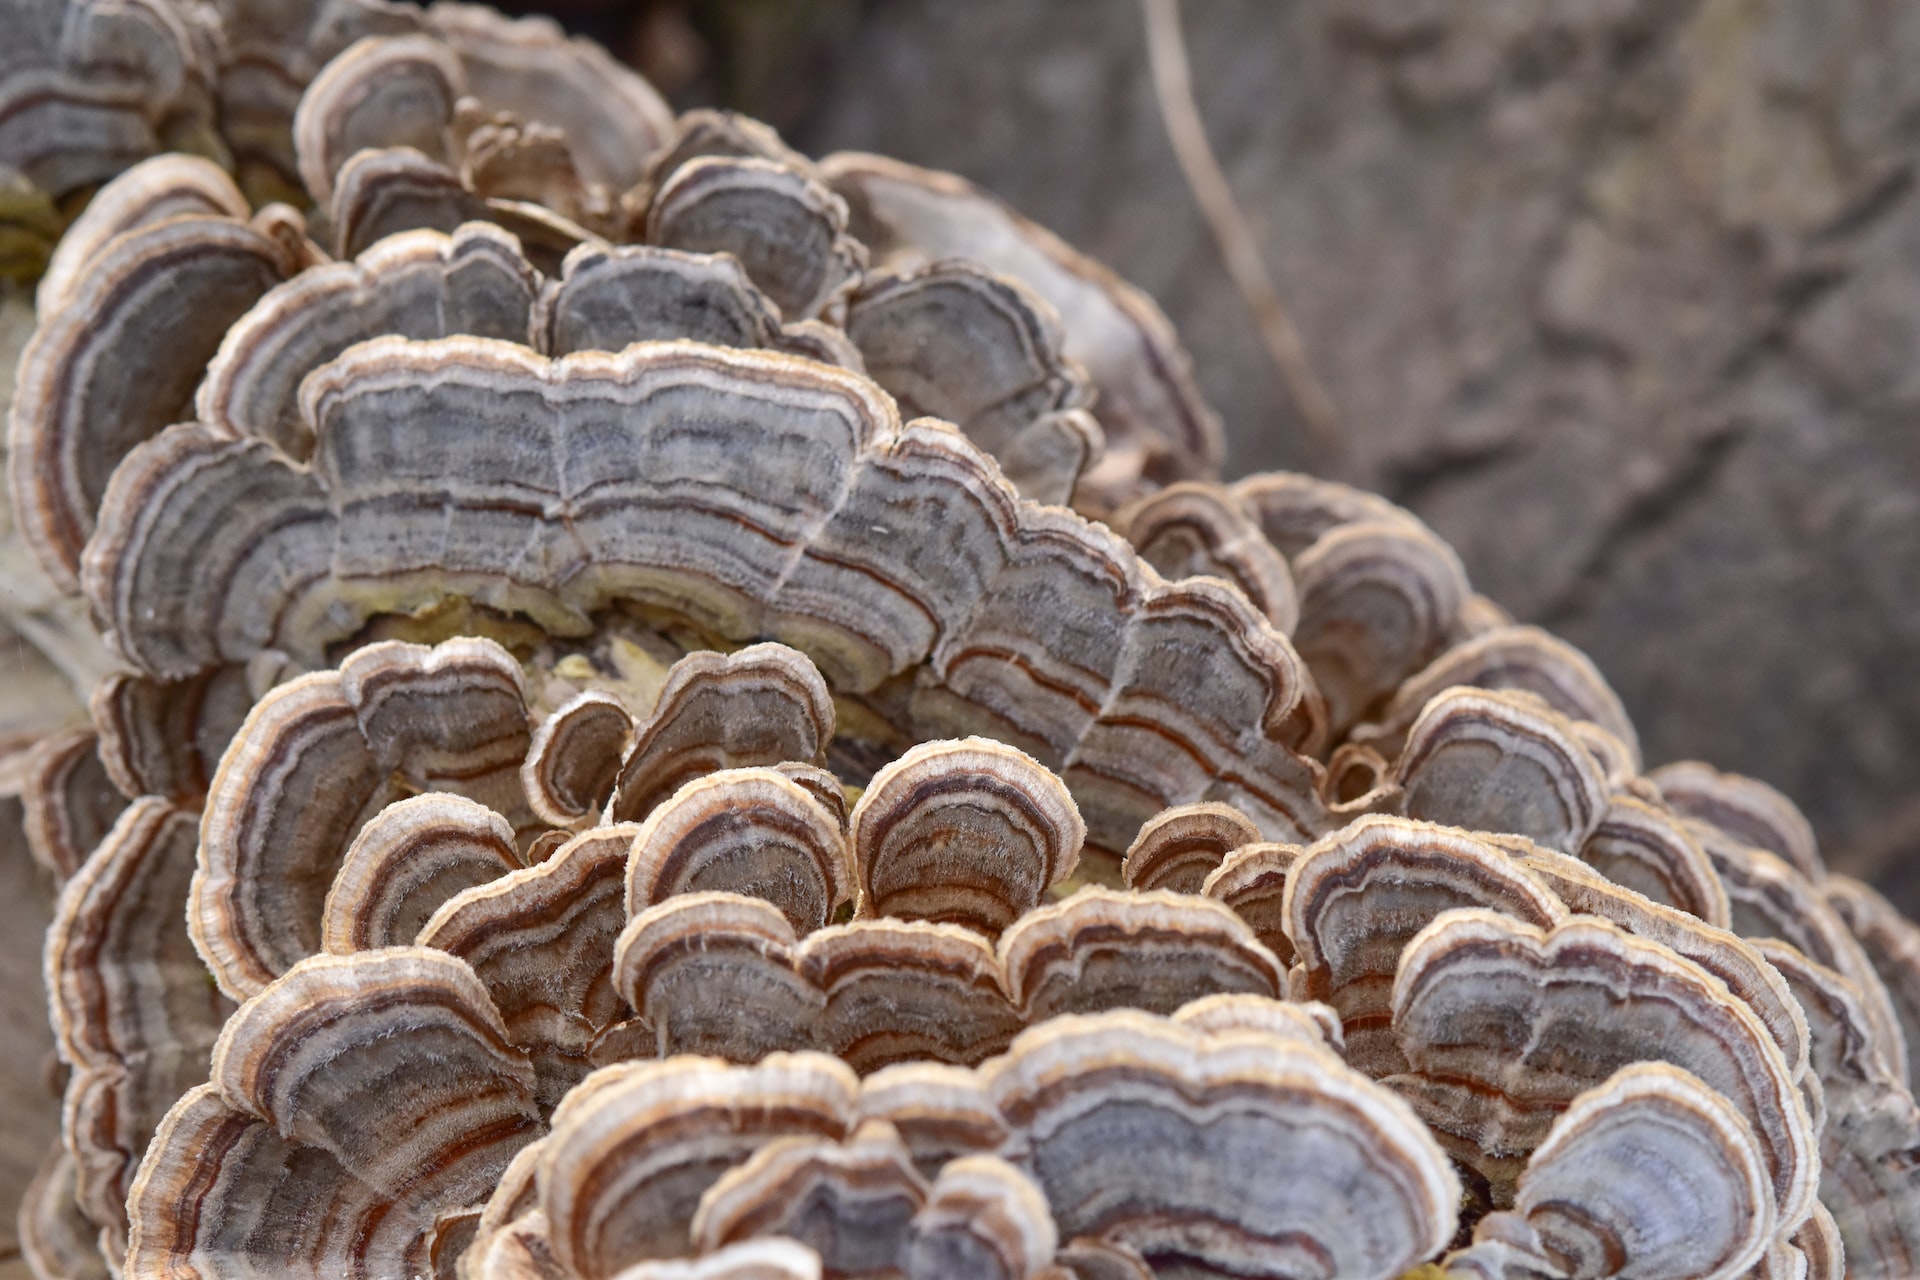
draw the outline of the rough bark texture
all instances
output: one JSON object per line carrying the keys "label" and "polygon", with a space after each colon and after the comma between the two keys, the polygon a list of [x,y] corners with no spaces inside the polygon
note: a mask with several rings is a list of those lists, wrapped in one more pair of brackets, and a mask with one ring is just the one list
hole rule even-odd
{"label": "rough bark texture", "polygon": [[1344,465],[1311,449],[1188,196],[1150,93],[1138,6],[1123,0],[893,0],[868,7],[784,127],[804,149],[867,148],[968,174],[1154,293],[1183,332],[1233,440],[1232,467],[1336,470],[1412,506],[1460,548],[1478,585],[1524,618],[1543,621],[1590,650],[1627,700],[1655,761],[1695,755],[1775,782],[1808,809],[1833,862],[1867,874],[1920,910],[1920,200],[1913,164],[1920,114],[1920,7],[1902,0],[1189,0],[1183,10],[1199,105],[1222,163],[1345,421],[1352,449]]}

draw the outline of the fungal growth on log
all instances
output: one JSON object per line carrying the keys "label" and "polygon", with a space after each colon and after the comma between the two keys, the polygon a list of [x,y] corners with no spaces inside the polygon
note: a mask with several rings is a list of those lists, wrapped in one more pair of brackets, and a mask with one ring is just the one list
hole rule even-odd
{"label": "fungal growth on log", "polygon": [[1141,1280],[1148,1277],[1419,1280],[1900,1280],[1920,1270],[1920,930],[1868,887],[1827,871],[1805,818],[1767,785],[1687,760],[1650,768],[1623,704],[1583,653],[1476,596],[1454,551],[1411,514],[1375,495],[1304,474],[1219,478],[1223,439],[1173,329],[1146,295],[962,179],[869,155],[800,156],[759,121],[707,109],[675,118],[639,76],[548,24],[453,3],[25,0],[0,66],[0,174],[29,190],[39,296],[7,421],[14,534],[111,667],[86,708],[6,758],[33,856],[63,885],[44,947],[63,1131],[21,1209],[21,1247],[41,1278],[436,1277],[442,1280]]}

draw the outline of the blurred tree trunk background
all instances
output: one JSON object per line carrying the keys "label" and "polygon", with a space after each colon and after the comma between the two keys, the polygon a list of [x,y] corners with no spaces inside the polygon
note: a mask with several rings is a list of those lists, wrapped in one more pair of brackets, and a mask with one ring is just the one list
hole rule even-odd
{"label": "blurred tree trunk background", "polygon": [[1190,0],[1182,8],[1197,103],[1226,175],[1344,423],[1345,456],[1320,451],[1303,428],[1183,180],[1150,87],[1140,6],[1130,0],[714,0],[651,6],[611,38],[683,103],[718,102],[763,115],[808,153],[863,148],[958,172],[986,186],[1153,293],[1180,329],[1230,436],[1232,472],[1287,466],[1341,476],[1409,505],[1459,548],[1477,585],[1519,616],[1562,632],[1592,653],[1629,705],[1654,761],[1697,756],[1781,786],[1809,812],[1832,862],[1879,881],[1910,911],[1920,911],[1920,197],[1914,171],[1920,112],[1920,5],[1892,0]]}

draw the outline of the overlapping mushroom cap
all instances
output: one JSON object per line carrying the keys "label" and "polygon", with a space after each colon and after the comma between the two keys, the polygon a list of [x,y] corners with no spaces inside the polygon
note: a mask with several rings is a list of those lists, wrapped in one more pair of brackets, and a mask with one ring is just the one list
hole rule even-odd
{"label": "overlapping mushroom cap", "polygon": [[[93,727],[47,735],[12,772],[39,858],[67,884],[45,956],[67,1082],[63,1145],[36,1186],[22,1235],[43,1274],[428,1274],[475,1278],[1367,1276],[1546,1277],[1908,1276],[1920,1262],[1920,1122],[1909,1087],[1920,1007],[1920,932],[1864,887],[1827,874],[1798,811],[1765,785],[1690,762],[1647,771],[1631,721],[1586,657],[1474,595],[1456,556],[1408,512],[1344,485],[1285,473],[1215,484],[1220,438],[1173,333],[1146,297],[959,179],[857,154],[810,162],[753,120],[705,110],[672,120],[643,81],[544,24],[354,0],[182,9],[31,8],[26,54],[0,58],[0,102],[24,83],[55,88],[0,128],[0,165],[96,110],[110,141],[28,173],[48,197],[105,183],[49,262],[10,420],[11,486],[22,532],[60,591],[77,589],[125,666],[92,693]],[[139,102],[103,89],[101,50],[148,17],[170,31],[128,64]]]}

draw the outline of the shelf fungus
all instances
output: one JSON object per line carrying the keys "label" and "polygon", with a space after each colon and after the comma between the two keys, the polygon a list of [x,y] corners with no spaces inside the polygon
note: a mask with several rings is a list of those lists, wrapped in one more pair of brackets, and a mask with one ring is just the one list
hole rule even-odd
{"label": "shelf fungus", "polygon": [[[376,614],[406,612],[456,594],[568,635],[590,630],[593,613],[618,602],[664,611],[723,639],[771,635],[807,653],[837,693],[861,695],[911,673],[918,687],[891,705],[916,739],[985,731],[1063,769],[1094,844],[1121,851],[1144,820],[1166,805],[1218,798],[1239,805],[1270,834],[1313,834],[1322,824],[1321,769],[1294,748],[1311,736],[1312,681],[1296,653],[1234,590],[1202,578],[1167,585],[1116,538],[1066,512],[1018,503],[988,460],[950,428],[923,421],[900,427],[890,399],[858,374],[778,355],[670,342],[548,360],[508,343],[463,337],[423,343],[384,338],[355,347],[304,381],[301,408],[317,447],[304,464],[259,440],[230,441],[200,424],[176,427],[140,447],[116,473],[104,524],[88,549],[87,595],[123,655],[153,675],[178,679],[273,648],[309,665]],[[455,425],[502,415],[527,425],[510,432],[459,432],[466,480],[449,491],[442,467]]]}
{"label": "shelf fungus", "polygon": [[6,779],[34,855],[63,886],[43,957],[64,1088],[63,1131],[21,1209],[21,1249],[41,1279],[432,1276],[435,1280],[1412,1280],[1906,1280],[1920,1270],[1920,930],[1866,886],[1827,872],[1806,819],[1769,786],[1689,760],[1652,768],[1623,705],[1585,654],[1475,593],[1454,551],[1409,511],[1351,486],[1291,472],[1220,481],[1223,439],[1177,336],[1147,296],[964,180],[870,155],[802,156],[759,121],[713,109],[672,116],[644,80],[546,21],[381,0],[27,0],[19,38],[0,52],[0,183],[25,246],[0,271],[43,275],[9,413],[9,485],[20,540],[102,644],[86,727],[52,719],[6,744]]}
{"label": "shelf fungus", "polygon": [[395,948],[351,956],[304,960],[241,1007],[214,1045],[210,1082],[184,1093],[160,1125],[129,1196],[131,1228],[126,1271],[132,1275],[412,1275],[426,1272],[447,1213],[481,1205],[519,1148],[541,1135],[533,1069],[511,1043],[485,990],[464,962],[431,949]]}
{"label": "shelf fungus", "polygon": [[[255,706],[224,756],[208,796],[188,916],[195,943],[222,990],[239,1000],[256,993],[299,960],[320,951],[328,934],[341,943],[378,926],[371,917],[384,915],[391,928],[432,913],[435,897],[475,883],[476,867],[505,869],[512,824],[477,817],[474,807],[417,801],[401,810],[381,812],[408,795],[437,790],[458,793],[512,817],[520,811],[519,773],[531,736],[519,662],[490,641],[461,639],[432,648],[389,641],[357,650],[337,669],[313,673],[281,685]],[[439,877],[412,867],[380,874],[381,861],[436,856],[446,860]]]}

